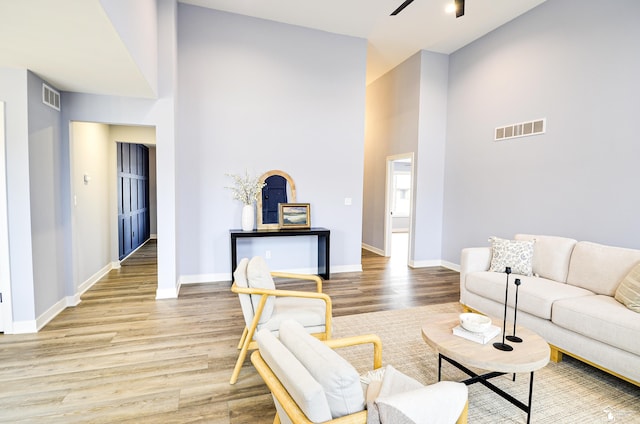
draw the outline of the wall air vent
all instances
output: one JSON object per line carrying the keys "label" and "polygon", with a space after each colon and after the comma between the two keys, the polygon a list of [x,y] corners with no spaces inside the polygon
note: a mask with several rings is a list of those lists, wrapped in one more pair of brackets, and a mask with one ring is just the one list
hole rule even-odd
{"label": "wall air vent", "polygon": [[60,93],[49,86],[43,83],[42,88],[43,103],[59,111],[60,111]]}
{"label": "wall air vent", "polygon": [[546,118],[515,124],[495,128],[495,141],[500,141],[508,139],[529,136],[545,133],[546,127]]}

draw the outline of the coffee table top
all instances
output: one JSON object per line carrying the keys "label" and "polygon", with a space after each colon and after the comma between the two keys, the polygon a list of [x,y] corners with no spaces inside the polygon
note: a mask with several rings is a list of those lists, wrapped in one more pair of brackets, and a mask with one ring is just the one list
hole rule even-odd
{"label": "coffee table top", "polygon": [[[422,327],[422,335],[427,344],[441,354],[462,364],[490,371],[509,373],[532,372],[542,368],[549,362],[550,350],[548,343],[541,337],[532,331],[520,326],[516,327],[516,335],[523,339],[523,343],[504,342],[514,347],[513,351],[506,352],[494,348],[492,344],[497,341],[502,341],[502,332],[485,345],[453,335],[452,329],[459,324],[459,314],[453,313],[431,315],[429,322]],[[502,327],[502,320],[492,319],[494,325]],[[509,327],[506,335],[510,334]]]}

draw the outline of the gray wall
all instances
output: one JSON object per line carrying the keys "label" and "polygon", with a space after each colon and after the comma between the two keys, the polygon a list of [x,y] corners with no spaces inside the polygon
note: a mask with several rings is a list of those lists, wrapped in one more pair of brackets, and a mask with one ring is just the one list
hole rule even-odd
{"label": "gray wall", "polygon": [[64,248],[65,235],[69,228],[69,223],[62,212],[69,199],[69,186],[64,184],[64,173],[68,166],[68,144],[62,142],[60,112],[42,103],[42,79],[29,71],[28,76],[29,126],[29,170],[32,252],[36,317],[41,315],[64,297],[67,272]]}
{"label": "gray wall", "polygon": [[[603,1],[551,0],[451,55],[450,61],[444,216],[443,258],[459,264],[460,249],[467,246],[486,245],[488,236],[512,237],[515,232],[558,235],[640,249],[640,232],[637,160],[640,155],[636,117],[640,108],[640,51],[638,47],[640,3],[634,0]],[[494,127],[547,117],[547,134],[498,143],[493,141]]]}
{"label": "gray wall", "polygon": [[446,141],[447,105],[448,59],[446,55],[425,51],[420,52],[421,60],[420,108],[419,121],[419,149],[416,156],[415,168],[416,172],[414,188],[415,196],[414,230],[413,245],[413,261],[410,260],[410,265],[419,266],[439,265],[442,257],[441,247],[442,233],[442,213],[444,190],[445,145]]}
{"label": "gray wall", "polygon": [[[286,171],[295,180],[298,202],[311,203],[311,225],[331,228],[332,269],[360,269],[364,112],[365,106],[366,40],[349,37],[180,4],[178,25],[179,79],[179,148],[177,152],[177,193],[180,272],[189,282],[230,277],[229,228],[240,228],[241,202],[232,199],[230,190],[224,188],[232,183],[225,173],[242,174],[247,170],[255,175],[274,169]],[[315,268],[315,255],[309,244],[316,242],[282,239],[269,241],[268,245],[246,249],[242,255],[264,254],[265,249],[272,250],[271,269]],[[345,206],[344,201],[348,197],[353,199],[353,206]]]}
{"label": "gray wall", "polygon": [[386,160],[388,156],[415,152],[418,150],[421,55],[417,53],[383,76],[367,86],[365,147],[364,156],[364,191],[363,230],[362,243],[383,251],[384,247]]}
{"label": "gray wall", "polygon": [[[116,154],[115,143],[110,140],[110,125],[93,123],[73,122],[71,132],[71,175],[74,204],[73,208],[74,236],[75,280],[82,284],[99,271],[110,265],[112,261],[117,261],[117,226],[113,215],[117,213],[117,204],[115,204],[116,178]],[[114,258],[112,245],[114,234],[116,239],[116,252]],[[83,179],[86,173],[91,178],[87,184]]]}
{"label": "gray wall", "polygon": [[367,87],[367,112],[364,185],[363,243],[384,251],[385,186],[386,170],[386,157],[400,154],[415,152],[413,203],[414,208],[409,256],[409,265],[414,266],[440,265],[441,251],[445,136],[447,92],[448,56],[425,51],[420,51]]}

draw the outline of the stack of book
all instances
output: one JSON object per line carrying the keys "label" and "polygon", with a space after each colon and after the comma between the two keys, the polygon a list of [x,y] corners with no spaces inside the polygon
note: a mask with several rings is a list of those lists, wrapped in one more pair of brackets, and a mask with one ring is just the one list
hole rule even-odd
{"label": "stack of book", "polygon": [[453,334],[478,343],[485,344],[491,340],[501,332],[501,330],[498,326],[492,325],[484,332],[472,332],[467,330],[460,325],[453,328]]}

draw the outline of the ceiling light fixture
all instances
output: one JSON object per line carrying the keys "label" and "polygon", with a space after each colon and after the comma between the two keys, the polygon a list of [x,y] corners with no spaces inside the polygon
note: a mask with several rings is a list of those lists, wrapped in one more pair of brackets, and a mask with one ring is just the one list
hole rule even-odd
{"label": "ceiling light fixture", "polygon": [[[454,3],[447,5],[445,9],[447,13],[452,13],[455,11],[456,15],[456,19],[464,15],[465,4],[465,0],[454,0]],[[391,13],[391,16],[395,16],[397,15],[415,0],[406,0]]]}
{"label": "ceiling light fixture", "polygon": [[465,0],[455,0],[455,4],[456,18],[458,18],[464,15],[465,11]]}

